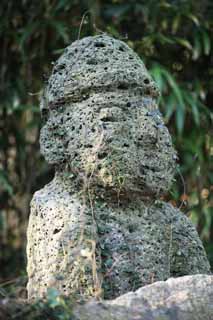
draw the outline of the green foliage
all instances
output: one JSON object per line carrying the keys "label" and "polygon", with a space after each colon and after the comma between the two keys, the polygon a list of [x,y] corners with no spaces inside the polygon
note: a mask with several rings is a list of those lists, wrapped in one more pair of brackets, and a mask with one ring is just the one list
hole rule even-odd
{"label": "green foliage", "polygon": [[[11,319],[18,320],[41,320],[45,319],[58,320],[74,320],[74,317],[72,313],[74,302],[74,297],[69,297],[69,298],[59,295],[58,291],[52,288],[49,288],[46,299],[38,300],[31,302],[24,301],[18,298],[19,299],[10,298],[7,294],[7,298],[5,300],[3,309],[1,306],[1,313],[2,319],[7,320]],[[1,289],[0,292],[1,295]]]}
{"label": "green foliage", "polygon": [[52,318],[53,316],[55,320],[71,320],[72,318],[72,308],[69,300],[64,297],[60,296],[59,292],[55,289],[51,288],[48,289],[46,304],[42,302],[38,303],[38,309],[39,307],[44,310],[48,310],[51,315]]}
{"label": "green foliage", "polygon": [[[210,197],[213,181],[211,166],[213,151],[212,140],[212,115],[210,111],[213,94],[212,40],[213,34],[213,4],[211,0],[199,1],[187,0],[156,0],[144,1],[128,0],[80,1],[74,0],[42,1],[18,0],[20,1],[2,0],[0,6],[0,31],[1,47],[0,92],[1,96],[0,115],[0,126],[2,135],[0,135],[0,212],[0,259],[4,266],[11,265],[11,273],[19,273],[20,268],[23,268],[23,259],[21,253],[24,249],[25,233],[30,200],[32,193],[51,179],[53,170],[49,169],[40,155],[38,141],[40,122],[38,105],[42,87],[52,68],[51,63],[63,52],[63,48],[79,37],[97,34],[104,31],[127,42],[142,58],[158,84],[161,91],[160,108],[174,138],[174,142],[180,157],[180,168],[186,184],[186,195],[183,191],[183,181],[178,176],[176,185],[167,199],[179,207],[184,200],[183,210],[192,216],[212,260],[213,220],[210,210],[212,203]],[[1,277],[10,276],[10,270],[3,267]],[[13,252],[19,252],[20,260]]]}

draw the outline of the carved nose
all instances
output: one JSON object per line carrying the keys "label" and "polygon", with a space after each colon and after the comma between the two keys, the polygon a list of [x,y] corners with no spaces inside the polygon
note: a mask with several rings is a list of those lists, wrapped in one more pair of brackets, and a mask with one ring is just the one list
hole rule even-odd
{"label": "carved nose", "polygon": [[99,116],[99,119],[104,122],[112,122],[116,121],[116,119],[114,115],[113,114],[110,109],[102,109]]}
{"label": "carved nose", "polygon": [[138,139],[138,143],[143,145],[148,144],[156,144],[158,140],[157,131],[155,130],[156,131],[144,132],[143,134],[139,135]]}
{"label": "carved nose", "polygon": [[99,119],[103,122],[117,122],[124,119],[124,114],[123,114],[121,109],[116,107],[112,107],[110,108],[104,108],[100,110]]}

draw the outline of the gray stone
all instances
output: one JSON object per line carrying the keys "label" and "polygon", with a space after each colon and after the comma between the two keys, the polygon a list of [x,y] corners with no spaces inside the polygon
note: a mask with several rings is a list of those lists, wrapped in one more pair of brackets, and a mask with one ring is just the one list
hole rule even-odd
{"label": "gray stone", "polygon": [[111,301],[100,301],[102,302],[91,301],[83,306],[77,306],[73,312],[76,320],[213,320],[213,276],[203,275],[195,275],[193,276],[186,276],[179,278],[171,278],[166,281],[160,281],[139,289],[135,292],[130,292]]}
{"label": "gray stone", "polygon": [[41,112],[44,122],[40,137],[41,151],[47,162],[55,166],[56,173],[54,179],[40,191],[36,192],[32,200],[27,237],[28,275],[28,293],[30,298],[44,296],[48,287],[54,287],[64,294],[74,293],[87,298],[92,296],[110,299],[153,282],[184,275],[210,272],[209,264],[201,242],[194,227],[187,217],[169,204],[158,200],[170,187],[175,173],[177,156],[172,144],[171,137],[164,123],[157,106],[158,90],[139,57],[124,43],[105,35],[83,38],[65,49],[64,53],[55,64],[41,102]]}
{"label": "gray stone", "polygon": [[0,300],[0,319],[5,320],[17,319],[18,320],[40,319],[55,318],[58,314],[62,319],[83,320],[213,320],[213,276],[207,275],[193,275],[176,278],[171,278],[166,281],[159,281],[123,295],[113,300],[98,300],[92,299],[84,304],[77,302],[71,298],[67,297],[61,297],[54,291],[55,297],[54,301],[50,294],[48,299],[50,303],[45,304],[44,300],[40,303],[23,299],[17,299],[6,297]]}

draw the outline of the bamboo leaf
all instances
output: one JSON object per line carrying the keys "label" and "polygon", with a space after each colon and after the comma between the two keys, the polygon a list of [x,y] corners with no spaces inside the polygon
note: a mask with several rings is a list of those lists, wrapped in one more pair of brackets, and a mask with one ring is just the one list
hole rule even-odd
{"label": "bamboo leaf", "polygon": [[194,40],[193,53],[192,58],[193,60],[197,60],[200,57],[202,49],[202,46],[199,34],[197,31],[194,35]]}
{"label": "bamboo leaf", "polygon": [[66,6],[70,4],[70,1],[68,0],[62,0],[58,1],[58,2],[54,9],[55,12],[59,11],[63,9],[66,11]]}
{"label": "bamboo leaf", "polygon": [[172,38],[164,35],[165,34],[159,33],[158,34],[157,33],[155,37],[160,43],[165,44],[174,44],[175,42]]}
{"label": "bamboo leaf", "polygon": [[173,6],[171,4],[165,1],[161,2],[160,2],[159,6],[162,8],[170,8]]}
{"label": "bamboo leaf", "polygon": [[183,97],[181,90],[178,85],[176,81],[172,75],[164,68],[163,70],[162,68],[162,72],[166,79],[170,87],[172,88],[174,97],[176,101],[176,108],[175,112],[176,126],[179,134],[182,133],[184,125],[185,117],[185,105]]}
{"label": "bamboo leaf", "polygon": [[179,134],[181,134],[183,130],[184,124],[185,113],[183,108],[179,105],[176,108],[175,116],[176,122],[176,126]]}
{"label": "bamboo leaf", "polygon": [[1,168],[0,173],[0,184],[2,189],[3,187],[3,190],[7,191],[11,197],[13,194],[13,188],[8,179],[8,178],[3,170]]}
{"label": "bamboo leaf", "polygon": [[49,24],[56,30],[58,35],[63,39],[65,43],[69,43],[69,36],[67,31],[67,27],[61,22],[55,21],[55,20],[53,21],[49,21]]}
{"label": "bamboo leaf", "polygon": [[23,49],[24,45],[35,31],[39,25],[39,22],[37,21],[33,23],[24,29],[24,31],[19,41],[20,48]]}
{"label": "bamboo leaf", "polygon": [[186,16],[187,17],[193,22],[194,22],[195,25],[198,26],[200,25],[199,19],[193,14],[191,13],[187,13]]}
{"label": "bamboo leaf", "polygon": [[177,43],[191,51],[192,51],[192,47],[193,48],[191,44],[188,40],[182,38],[176,37],[175,38],[175,39]]}
{"label": "bamboo leaf", "polygon": [[210,38],[208,34],[205,30],[202,30],[201,32],[203,43],[204,53],[205,55],[209,55],[210,53],[211,47],[211,43]]}
{"label": "bamboo leaf", "polygon": [[200,124],[200,120],[198,107],[196,99],[194,98],[193,97],[190,93],[186,92],[184,92],[184,97],[186,101],[189,105],[191,107],[191,111],[193,115],[194,120],[196,125],[199,125]]}
{"label": "bamboo leaf", "polygon": [[184,102],[182,94],[180,89],[179,88],[178,83],[177,85],[176,81],[172,75],[164,68],[163,70],[162,68],[162,72],[171,88],[172,88],[174,93],[176,97],[178,102],[183,109],[184,109]]}
{"label": "bamboo leaf", "polygon": [[170,95],[167,100],[167,104],[166,102],[167,107],[165,117],[168,122],[175,111],[175,108],[176,102],[173,95]]}
{"label": "bamboo leaf", "polygon": [[180,15],[177,15],[174,19],[172,23],[172,33],[175,34],[179,28],[181,20],[181,19]]}
{"label": "bamboo leaf", "polygon": [[152,68],[151,67],[150,72],[152,76],[157,83],[158,86],[161,92],[163,90],[163,86],[164,86],[163,82],[163,78],[161,73],[161,69],[160,65],[156,64],[154,64]]}

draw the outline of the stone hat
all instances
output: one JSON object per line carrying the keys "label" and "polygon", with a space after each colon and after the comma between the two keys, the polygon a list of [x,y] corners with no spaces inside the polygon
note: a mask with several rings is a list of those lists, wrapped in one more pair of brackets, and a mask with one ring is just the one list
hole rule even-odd
{"label": "stone hat", "polygon": [[45,109],[54,108],[61,105],[66,101],[73,102],[79,102],[86,98],[91,93],[110,90],[111,92],[113,88],[120,90],[127,90],[137,88],[137,92],[144,96],[148,95],[149,97],[156,98],[159,96],[159,91],[154,81],[152,80],[143,63],[135,52],[123,42],[104,34],[92,37],[90,36],[74,42],[64,50],[63,54],[56,62],[54,66],[45,91],[44,100],[41,104],[41,111],[45,113]]}

